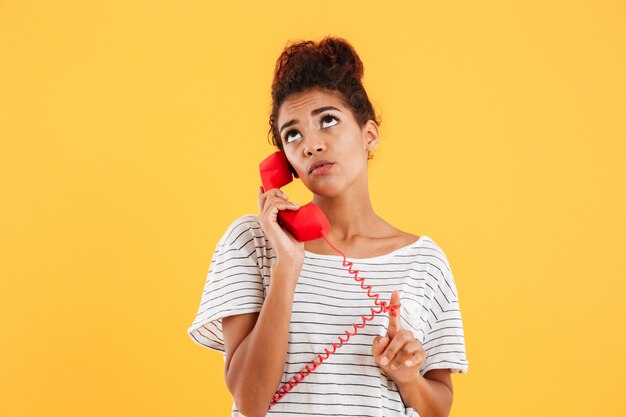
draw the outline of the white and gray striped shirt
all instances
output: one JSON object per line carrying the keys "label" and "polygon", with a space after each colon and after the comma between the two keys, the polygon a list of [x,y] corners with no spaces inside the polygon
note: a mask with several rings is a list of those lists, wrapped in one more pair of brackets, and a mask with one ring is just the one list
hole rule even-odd
{"label": "white and gray striped shirt", "polygon": [[[401,299],[401,326],[410,330],[422,344],[428,358],[419,371],[422,376],[431,369],[448,368],[453,372],[467,373],[468,369],[462,321],[457,290],[447,257],[439,246],[428,236],[423,235],[414,243],[381,256],[366,258],[347,258],[365,279],[364,285],[373,285],[372,292],[380,294],[379,300],[389,302],[392,291],[398,288]],[[362,416],[373,417],[406,416],[419,417],[417,411],[404,405],[395,382],[386,376],[374,360],[371,349],[374,336],[386,334],[389,312],[374,315],[372,320],[270,409],[267,415],[322,416]],[[276,254],[261,230],[258,215],[247,214],[238,218],[227,228],[214,251],[195,320],[187,331],[194,343],[225,354],[221,319],[227,316],[260,311],[270,283],[270,268],[276,261]],[[371,315],[370,307],[379,308],[342,264],[343,256],[317,254],[305,251],[305,258],[294,295],[286,362],[280,387],[289,380],[320,354],[325,357],[325,347],[332,351],[332,342],[338,343],[338,336],[345,336],[345,329],[353,331],[352,323],[361,323],[361,315]],[[232,417],[242,417],[233,402]]]}

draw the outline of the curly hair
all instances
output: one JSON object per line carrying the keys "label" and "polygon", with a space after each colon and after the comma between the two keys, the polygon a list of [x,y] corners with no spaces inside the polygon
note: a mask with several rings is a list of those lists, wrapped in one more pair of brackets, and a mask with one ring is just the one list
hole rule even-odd
{"label": "curly hair", "polygon": [[[354,48],[347,40],[337,37],[327,36],[317,43],[311,40],[292,43],[287,45],[277,60],[271,89],[272,101],[272,110],[269,120],[270,128],[268,133],[271,137],[271,143],[283,151],[283,146],[277,124],[278,110],[288,96],[292,94],[315,88],[321,89],[337,96],[346,107],[350,109],[361,129],[369,119],[380,125],[382,121],[375,114],[371,103],[361,81],[364,73],[364,66]],[[368,160],[373,159],[372,155],[368,151]]]}

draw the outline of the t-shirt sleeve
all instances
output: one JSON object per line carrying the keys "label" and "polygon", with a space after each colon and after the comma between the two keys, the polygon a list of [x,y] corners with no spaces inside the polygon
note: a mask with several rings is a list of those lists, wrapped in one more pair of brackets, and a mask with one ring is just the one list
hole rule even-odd
{"label": "t-shirt sleeve", "polygon": [[422,376],[428,371],[433,369],[448,368],[454,373],[467,373],[468,369],[464,336],[464,332],[458,294],[454,279],[447,257],[443,252],[439,251],[436,262],[433,262],[433,275],[438,277],[431,303],[425,328],[425,338],[422,344],[427,357],[420,370]]}
{"label": "t-shirt sleeve", "polygon": [[255,242],[260,239],[254,235],[253,229],[255,225],[254,216],[248,215],[239,218],[230,225],[219,241],[214,252],[211,260],[207,277],[195,319],[187,331],[192,340],[196,343],[207,348],[225,353],[225,349],[222,328],[222,318],[229,316],[260,311],[265,297],[265,291]]}

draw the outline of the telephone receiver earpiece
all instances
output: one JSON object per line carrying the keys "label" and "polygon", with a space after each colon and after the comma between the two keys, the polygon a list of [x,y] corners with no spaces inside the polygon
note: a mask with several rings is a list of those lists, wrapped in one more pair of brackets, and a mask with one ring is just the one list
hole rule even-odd
{"label": "telephone receiver earpiece", "polygon": [[[321,209],[312,202],[302,206],[297,210],[280,210],[277,217],[280,224],[292,234],[298,241],[303,242],[317,239],[326,235],[330,230],[330,224],[327,218]],[[284,151],[278,151],[273,153],[263,160],[259,165],[262,184],[264,190],[267,191],[276,188],[280,188],[292,182],[293,178],[292,172],[290,171],[289,164]]]}

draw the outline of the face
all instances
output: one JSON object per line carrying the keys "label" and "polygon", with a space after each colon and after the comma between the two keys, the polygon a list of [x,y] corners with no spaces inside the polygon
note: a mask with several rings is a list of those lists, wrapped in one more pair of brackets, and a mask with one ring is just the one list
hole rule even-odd
{"label": "face", "polygon": [[[327,196],[338,195],[347,187],[359,181],[367,181],[367,153],[374,149],[379,140],[378,128],[375,122],[370,119],[361,129],[350,109],[344,106],[339,97],[328,91],[320,89],[313,89],[288,96],[279,109],[277,121],[284,151],[288,160],[304,184],[315,194]],[[327,160],[334,164],[326,173],[316,175],[310,172],[310,165],[317,160]]]}

